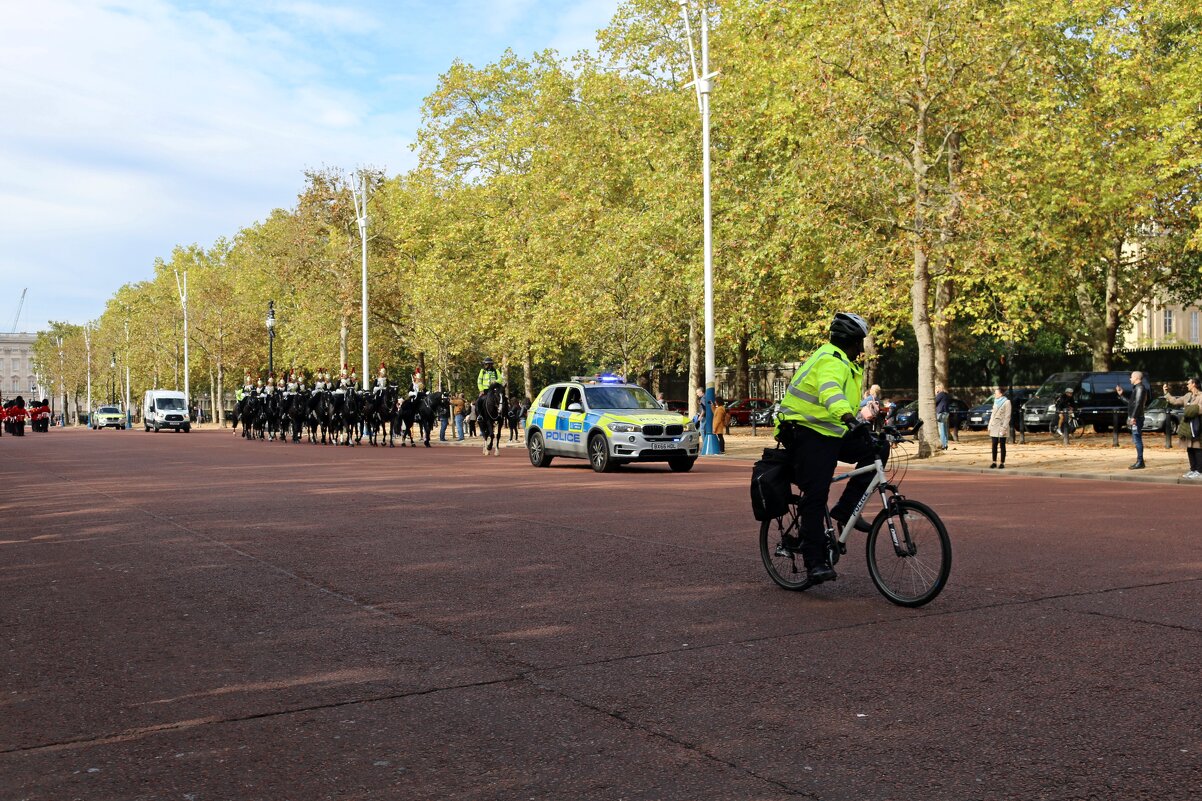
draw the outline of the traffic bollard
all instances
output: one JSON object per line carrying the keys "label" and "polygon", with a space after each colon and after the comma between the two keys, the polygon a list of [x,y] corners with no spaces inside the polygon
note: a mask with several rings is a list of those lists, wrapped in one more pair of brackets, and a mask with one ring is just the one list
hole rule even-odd
{"label": "traffic bollard", "polygon": [[1166,420],[1164,425],[1165,441],[1165,448],[1171,450],[1173,446],[1172,444],[1173,432],[1171,421],[1171,416],[1166,413]]}

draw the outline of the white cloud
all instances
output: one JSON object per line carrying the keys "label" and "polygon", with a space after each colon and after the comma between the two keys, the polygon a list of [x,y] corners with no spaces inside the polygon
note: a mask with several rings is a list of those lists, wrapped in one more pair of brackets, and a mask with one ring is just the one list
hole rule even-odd
{"label": "white cloud", "polygon": [[[45,279],[44,286],[69,286],[96,296],[92,307],[48,317],[94,318],[117,285],[149,275],[154,256],[167,255],[175,242],[209,242],[265,216],[273,206],[289,205],[300,188],[305,167],[369,163],[397,171],[413,164],[406,140],[417,127],[417,112],[376,114],[364,97],[327,76],[310,52],[311,43],[272,22],[237,27],[199,11],[180,11],[162,0],[120,1],[54,0],[7,9],[0,30],[0,104],[7,120],[0,130],[0,237],[8,249],[0,264],[0,283],[9,284],[32,271]],[[358,32],[371,22],[366,15],[299,2],[277,4],[280,11],[313,24]],[[98,253],[114,258],[109,247],[119,240],[126,249],[120,261],[97,263]]]}
{"label": "white cloud", "polygon": [[550,45],[565,56],[570,56],[581,50],[587,49],[595,51],[597,47],[596,34],[609,24],[617,10],[620,0],[580,0],[568,8],[556,18],[553,37]]}

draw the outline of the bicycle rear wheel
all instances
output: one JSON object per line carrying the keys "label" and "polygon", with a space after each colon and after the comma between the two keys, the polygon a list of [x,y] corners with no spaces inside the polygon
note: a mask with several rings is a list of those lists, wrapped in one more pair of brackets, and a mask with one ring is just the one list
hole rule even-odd
{"label": "bicycle rear wheel", "polygon": [[[933,600],[943,590],[950,574],[952,555],[950,540],[942,521],[928,506],[912,500],[901,498],[877,514],[867,539],[866,549],[869,574],[875,586],[890,602],[907,607],[919,607]],[[895,547],[888,525],[891,518],[899,541]]]}
{"label": "bicycle rear wheel", "polygon": [[797,590],[808,588],[807,573],[801,556],[790,551],[783,545],[785,536],[795,539],[799,538],[800,531],[796,505],[791,504],[788,511],[782,517],[761,522],[759,542],[762,561],[769,575],[775,583],[786,589]]}

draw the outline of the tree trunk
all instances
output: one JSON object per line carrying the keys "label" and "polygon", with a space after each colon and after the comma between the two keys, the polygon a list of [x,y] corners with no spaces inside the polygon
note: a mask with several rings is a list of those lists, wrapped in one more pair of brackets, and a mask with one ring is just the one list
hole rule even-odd
{"label": "tree trunk", "polygon": [[934,312],[935,322],[933,326],[934,369],[934,383],[949,388],[951,326],[945,315],[945,311],[951,300],[953,293],[953,282],[946,277],[939,281],[934,293]]}
{"label": "tree trunk", "polygon": [[210,377],[210,386],[211,412],[210,417],[213,422],[217,422],[219,404],[217,395],[218,389],[217,383],[214,372],[214,369],[211,365],[209,369]]}
{"label": "tree trunk", "polygon": [[927,108],[924,98],[919,98],[915,131],[912,143],[912,166],[914,181],[913,232],[911,236],[913,255],[913,280],[911,288],[912,310],[912,325],[916,336],[918,351],[918,397],[919,419],[926,423],[925,430],[919,437],[918,458],[928,458],[939,444],[934,408],[934,381],[935,355],[934,338],[929,312],[930,282],[929,248],[926,239],[926,216],[929,199],[929,188],[926,181],[928,167],[925,162]]}
{"label": "tree trunk", "polygon": [[502,355],[500,375],[502,385],[505,389],[505,393],[509,395],[509,359],[508,355]]}
{"label": "tree trunk", "polygon": [[[877,382],[877,374],[879,357],[874,335],[870,332],[864,340],[864,355],[863,384],[862,391],[866,391],[870,387]],[[877,398],[878,403],[881,399]]]}
{"label": "tree trunk", "polygon": [[688,404],[689,416],[697,415],[698,407],[697,390],[702,386],[704,378],[702,371],[702,347],[701,338],[698,333],[698,326],[695,320],[690,317],[689,326],[689,361]]}
{"label": "tree trunk", "polygon": [[526,398],[533,399],[535,391],[533,381],[533,364],[532,355],[528,347],[524,352],[523,357],[523,373],[524,377],[523,386]]}
{"label": "tree trunk", "polygon": [[740,333],[737,345],[737,352],[736,356],[737,362],[736,368],[735,399],[749,398],[750,379],[749,370],[749,344],[750,336],[745,331]]}

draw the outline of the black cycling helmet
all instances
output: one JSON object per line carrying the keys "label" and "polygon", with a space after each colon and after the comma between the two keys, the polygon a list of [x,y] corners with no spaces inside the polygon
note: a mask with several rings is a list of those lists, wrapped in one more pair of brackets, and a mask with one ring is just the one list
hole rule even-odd
{"label": "black cycling helmet", "polygon": [[863,339],[869,334],[869,328],[864,319],[857,314],[840,312],[835,315],[830,327],[830,336],[848,339]]}
{"label": "black cycling helmet", "polygon": [[491,366],[495,363],[491,357],[487,357],[483,360],[483,364],[486,366]]}

